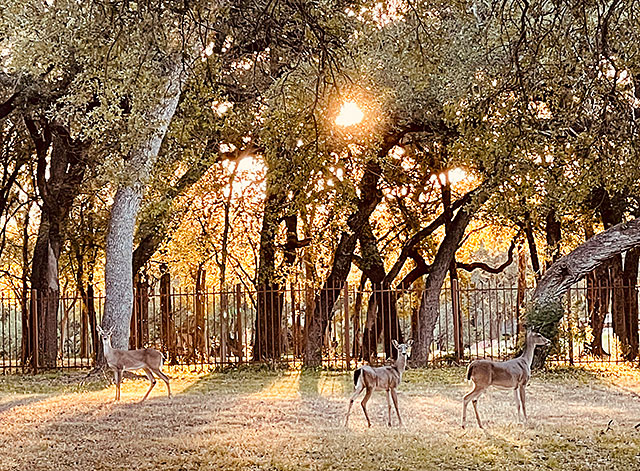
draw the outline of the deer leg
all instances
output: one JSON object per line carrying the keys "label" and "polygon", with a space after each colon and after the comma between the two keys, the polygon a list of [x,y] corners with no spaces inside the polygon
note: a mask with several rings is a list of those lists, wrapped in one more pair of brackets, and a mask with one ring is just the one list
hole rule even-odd
{"label": "deer leg", "polygon": [[482,426],[477,409],[477,398],[481,395],[484,390],[480,388],[476,384],[473,390],[465,395],[463,399],[463,407],[462,424],[462,428],[465,428],[466,422],[466,415],[467,407],[469,402],[473,402],[476,418],[479,426],[482,428]]}
{"label": "deer leg", "polygon": [[391,393],[389,389],[386,392],[388,407],[388,425],[390,428],[392,424],[391,421],[391,413],[392,409],[391,400]]}
{"label": "deer leg", "polygon": [[171,398],[172,396],[169,381],[169,377],[165,374],[164,374],[159,368],[154,371],[166,384],[168,392],[168,397]]}
{"label": "deer leg", "polygon": [[477,408],[477,399],[474,399],[472,402],[474,409],[477,421],[479,428],[483,429],[483,426],[481,422]]}
{"label": "deer leg", "polygon": [[119,401],[120,399],[120,388],[122,377],[122,371],[119,369],[115,369],[114,372],[114,377],[116,385],[116,390],[115,401]]}
{"label": "deer leg", "polygon": [[528,419],[527,417],[526,408],[525,387],[525,385],[521,385],[519,388],[519,392],[520,400],[524,417],[524,423],[526,424]]}
{"label": "deer leg", "polygon": [[348,425],[348,421],[351,409],[355,400],[360,393],[361,393],[364,388],[363,385],[362,387],[356,388],[355,392],[352,395],[350,399],[344,425],[346,428]]}
{"label": "deer leg", "polygon": [[399,410],[398,403],[397,393],[395,389],[391,389],[391,394],[395,408],[399,421],[399,425],[402,425],[402,421]]}
{"label": "deer leg", "polygon": [[371,427],[371,423],[367,412],[366,405],[371,396],[373,389],[367,388],[365,395],[361,403],[364,413],[368,423],[368,426]]}
{"label": "deer leg", "polygon": [[514,394],[516,403],[518,416],[518,420],[521,420],[521,406],[519,394],[519,388],[515,388],[514,390]]}
{"label": "deer leg", "polygon": [[154,387],[156,383],[156,380],[152,372],[149,368],[144,368],[144,370],[150,382],[151,383],[149,388],[145,395],[142,399],[141,402],[142,402],[147,398],[151,391]]}

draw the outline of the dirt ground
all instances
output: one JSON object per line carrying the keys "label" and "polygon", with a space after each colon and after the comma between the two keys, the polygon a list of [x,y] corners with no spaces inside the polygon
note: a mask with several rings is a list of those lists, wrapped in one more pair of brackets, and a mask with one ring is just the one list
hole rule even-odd
{"label": "dirt ground", "polygon": [[386,427],[386,394],[377,391],[369,404],[373,427],[368,429],[360,407],[354,407],[348,430],[342,426],[348,398],[353,388],[351,374],[323,371],[276,371],[246,369],[223,373],[171,372],[174,398],[168,400],[164,383],[159,382],[147,402],[139,403],[149,383],[143,379],[124,382],[121,402],[113,403],[115,388],[100,378],[81,384],[84,372],[33,377],[0,376],[0,470],[122,470],[145,469],[170,470],[423,470],[508,470],[533,469],[592,470],[640,470],[640,372],[632,368],[556,369],[534,375],[528,389],[529,425],[518,424],[512,391],[495,389],[480,399],[479,410],[488,427],[485,432],[477,428],[471,408],[467,430],[460,428],[461,398],[471,386],[463,381],[463,368],[408,370],[399,389],[400,407],[405,426]]}

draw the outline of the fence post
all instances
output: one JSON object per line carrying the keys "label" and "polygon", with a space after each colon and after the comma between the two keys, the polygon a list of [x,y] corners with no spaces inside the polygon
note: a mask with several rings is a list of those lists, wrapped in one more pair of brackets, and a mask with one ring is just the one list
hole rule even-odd
{"label": "fence post", "polygon": [[38,323],[38,307],[37,305],[38,301],[37,290],[33,289],[32,288],[31,293],[32,324],[33,338],[33,352],[32,356],[33,370],[34,374],[37,374],[38,370],[39,358],[39,346]]}
{"label": "fence post", "polygon": [[569,347],[568,345],[569,361],[570,365],[574,365],[574,351],[573,336],[572,323],[571,314],[572,316],[571,307],[571,291],[570,287],[567,291],[567,331],[568,339]]}
{"label": "fence post", "polygon": [[456,361],[459,362],[462,360],[462,352],[463,348],[461,330],[461,323],[459,291],[458,280],[456,279],[451,280],[452,298],[453,323],[454,337],[454,346]]}
{"label": "fence post", "polygon": [[343,295],[344,309],[344,330],[343,347],[345,354],[346,368],[349,369],[350,367],[350,328],[349,324],[350,320],[349,303],[349,287],[348,282],[345,282]]}
{"label": "fence post", "polygon": [[236,291],[235,289],[236,297],[236,319],[237,341],[237,347],[239,351],[239,362],[242,363],[243,361],[243,353],[244,349],[243,340],[243,330],[241,310],[241,288],[240,284],[236,284]]}

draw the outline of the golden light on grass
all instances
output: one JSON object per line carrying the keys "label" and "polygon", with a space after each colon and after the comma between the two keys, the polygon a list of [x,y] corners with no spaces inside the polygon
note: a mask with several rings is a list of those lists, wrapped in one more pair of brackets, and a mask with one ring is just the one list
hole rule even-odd
{"label": "golden light on grass", "polygon": [[344,103],[341,108],[339,113],[335,120],[335,123],[340,126],[348,127],[359,123],[363,120],[364,116],[363,112],[355,102],[350,101]]}
{"label": "golden light on grass", "polygon": [[299,369],[294,371],[290,371],[274,381],[260,391],[250,395],[249,397],[253,399],[264,400],[294,400],[300,398],[300,378],[301,372]]}

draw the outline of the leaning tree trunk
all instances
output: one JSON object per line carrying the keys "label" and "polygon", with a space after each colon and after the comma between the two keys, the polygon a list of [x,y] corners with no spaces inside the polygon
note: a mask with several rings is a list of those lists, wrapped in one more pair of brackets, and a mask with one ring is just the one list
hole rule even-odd
{"label": "leaning tree trunk", "polygon": [[[634,220],[616,225],[592,237],[573,251],[559,259],[549,267],[538,283],[533,295],[532,302],[527,317],[528,326],[540,332],[548,338],[553,339],[557,338],[559,323],[563,316],[562,297],[571,286],[611,258],[636,247],[640,246],[640,217]],[[548,349],[536,349],[533,366],[538,367],[542,366],[548,353]]]}
{"label": "leaning tree trunk", "polygon": [[127,161],[129,174],[127,181],[117,189],[112,207],[106,242],[105,287],[105,299],[103,325],[105,329],[113,328],[112,344],[114,348],[127,349],[129,342],[129,329],[133,306],[133,277],[132,262],[134,229],[142,198],[144,187],[159,153],[160,147],[177,107],[181,92],[182,80],[182,64],[180,60],[175,60],[169,66],[167,83],[167,88],[155,107],[148,112],[147,119],[151,133],[143,139]]}

